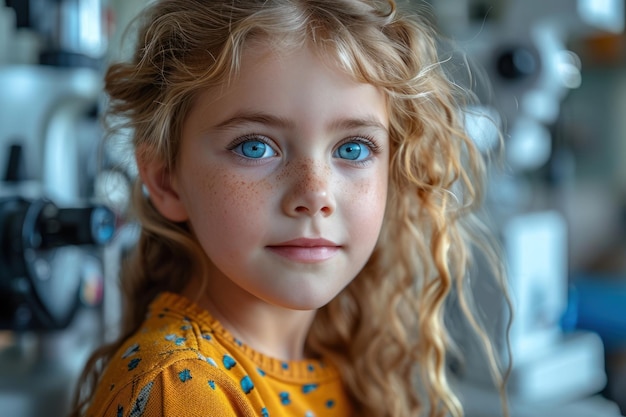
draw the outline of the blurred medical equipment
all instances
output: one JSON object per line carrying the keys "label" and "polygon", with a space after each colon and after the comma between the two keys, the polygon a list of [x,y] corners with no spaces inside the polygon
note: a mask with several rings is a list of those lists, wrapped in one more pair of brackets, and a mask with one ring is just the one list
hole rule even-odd
{"label": "blurred medical equipment", "polygon": [[[484,116],[501,123],[505,133],[506,173],[492,173],[488,204],[503,245],[509,272],[508,286],[514,310],[510,338],[511,357],[508,357],[505,325],[508,319],[505,301],[494,296],[493,286],[485,285],[479,269],[471,285],[478,307],[495,337],[497,348],[507,360],[513,359],[509,385],[509,398],[513,417],[531,416],[606,417],[621,415],[616,405],[596,395],[606,384],[603,343],[596,333],[582,331],[568,332],[563,329],[561,320],[568,306],[568,227],[562,214],[555,210],[537,210],[532,204],[534,190],[527,177],[554,157],[550,129],[560,112],[560,103],[570,89],[578,87],[581,82],[581,64],[577,56],[566,48],[567,39],[590,36],[603,31],[619,33],[624,30],[624,0],[527,0],[498,2],[501,7],[491,10],[496,16],[472,20],[468,11],[477,2],[465,2],[466,16],[458,15],[458,1],[455,18],[447,21],[443,13],[442,28],[457,39],[472,39],[461,42],[471,63],[475,61],[489,79],[489,86],[479,91],[484,103],[490,103],[491,107],[473,110],[475,117],[470,116],[467,125],[469,132],[482,147],[488,148],[499,143],[492,130],[485,128]],[[466,363],[460,365],[458,372],[463,401],[469,416],[486,417],[500,415],[500,399],[490,384],[490,378],[484,355],[474,342],[464,346],[469,355]],[[451,4],[432,3],[436,9],[451,10]],[[474,89],[479,78],[469,78],[465,81]]]}
{"label": "blurred medical equipment", "polygon": [[103,298],[105,268],[104,247],[113,239],[118,223],[117,213],[95,197],[94,180],[99,173],[99,155],[101,135],[98,113],[101,85],[100,67],[106,46],[106,24],[103,1],[96,0],[0,0],[0,158],[0,320],[0,414],[4,416],[64,415],[68,410],[69,398],[79,369],[102,331],[101,316],[98,312]]}

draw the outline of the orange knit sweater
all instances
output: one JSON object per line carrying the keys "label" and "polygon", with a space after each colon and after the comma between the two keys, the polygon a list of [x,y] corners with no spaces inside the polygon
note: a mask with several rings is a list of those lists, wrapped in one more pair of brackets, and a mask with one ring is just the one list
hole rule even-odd
{"label": "orange knit sweater", "polygon": [[87,413],[87,417],[159,417],[163,416],[208,417],[252,416],[267,417],[345,417],[350,415],[351,409],[338,372],[331,364],[316,360],[294,361],[282,361],[262,355],[234,338],[207,312],[181,296],[171,293],[163,293],[157,297],[150,307],[148,317],[137,333],[127,340],[108,365]]}

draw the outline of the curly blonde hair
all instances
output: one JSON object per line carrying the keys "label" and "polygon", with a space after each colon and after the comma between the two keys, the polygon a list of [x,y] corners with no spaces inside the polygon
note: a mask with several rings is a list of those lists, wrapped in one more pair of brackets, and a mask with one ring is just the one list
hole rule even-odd
{"label": "curly blonde hair", "polygon": [[[496,382],[503,387],[496,353],[472,311],[466,280],[476,247],[493,261],[497,254],[475,212],[482,201],[486,162],[464,130],[462,110],[471,96],[447,78],[438,54],[436,33],[425,13],[402,14],[393,0],[157,0],[140,15],[138,43],[131,61],[112,65],[106,74],[105,87],[110,99],[109,114],[125,122],[116,128],[131,128],[137,158],[156,158],[172,169],[177,163],[178,144],[184,120],[199,92],[225,83],[237,74],[242,52],[251,41],[264,41],[284,48],[311,45],[320,53],[332,59],[356,81],[372,84],[385,92],[389,103],[391,148],[389,194],[383,228],[377,246],[363,270],[335,299],[318,311],[306,342],[307,353],[329,357],[339,368],[359,417],[462,416],[462,407],[447,380],[447,355],[454,346],[444,322],[447,301],[454,292],[467,318],[485,344]],[[75,414],[80,416],[106,363],[125,338],[137,330],[153,298],[161,291],[179,291],[187,282],[171,277],[189,277],[206,267],[208,260],[187,226],[168,221],[155,210],[137,182],[133,200],[142,231],[133,256],[125,266],[122,282],[126,308],[120,340],[95,352],[85,368]],[[502,270],[495,261],[493,275],[502,280]]]}

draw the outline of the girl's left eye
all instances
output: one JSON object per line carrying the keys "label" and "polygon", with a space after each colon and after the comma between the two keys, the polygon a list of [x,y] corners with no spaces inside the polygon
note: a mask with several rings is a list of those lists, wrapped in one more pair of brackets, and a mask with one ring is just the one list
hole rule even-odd
{"label": "girl's left eye", "polygon": [[356,141],[351,141],[343,144],[338,147],[334,154],[334,156],[351,161],[362,161],[366,159],[370,156],[372,152],[367,144]]}
{"label": "girl's left eye", "polygon": [[260,140],[256,139],[250,139],[242,142],[233,147],[232,150],[237,153],[247,158],[254,159],[259,159],[272,157],[277,155],[276,151],[268,144]]}

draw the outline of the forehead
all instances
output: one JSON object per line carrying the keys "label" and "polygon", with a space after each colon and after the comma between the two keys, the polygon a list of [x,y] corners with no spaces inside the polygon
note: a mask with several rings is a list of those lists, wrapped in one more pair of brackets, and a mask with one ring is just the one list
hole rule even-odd
{"label": "forehead", "polygon": [[196,131],[211,131],[217,126],[223,126],[227,120],[240,119],[242,115],[260,122],[271,119],[274,125],[279,124],[284,128],[301,133],[314,133],[327,126],[336,126],[338,120],[366,120],[388,129],[388,115],[386,98],[382,91],[373,85],[356,81],[337,65],[321,56],[309,47],[278,51],[271,47],[248,48],[243,52],[239,71],[228,83],[204,91],[198,96],[185,125]]}

